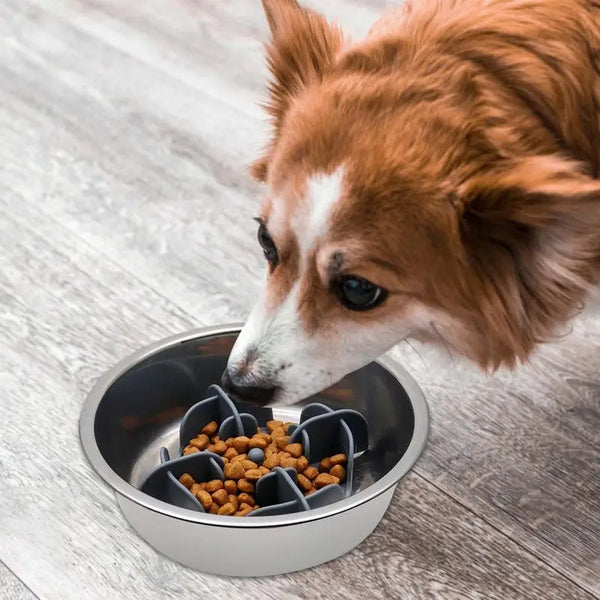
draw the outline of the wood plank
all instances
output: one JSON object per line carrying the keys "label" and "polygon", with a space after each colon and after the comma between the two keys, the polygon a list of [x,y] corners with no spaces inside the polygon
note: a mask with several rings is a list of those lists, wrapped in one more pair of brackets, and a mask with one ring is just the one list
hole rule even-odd
{"label": "wood plank", "polygon": [[34,600],[36,597],[31,592],[8,568],[1,560],[0,562],[0,598],[3,600]]}

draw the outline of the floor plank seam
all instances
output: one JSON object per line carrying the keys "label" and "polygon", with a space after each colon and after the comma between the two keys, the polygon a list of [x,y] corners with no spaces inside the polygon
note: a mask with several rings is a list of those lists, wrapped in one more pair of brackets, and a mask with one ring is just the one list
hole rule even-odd
{"label": "floor plank seam", "polygon": [[10,574],[12,574],[20,583],[32,596],[38,600],[41,600],[40,596],[35,593],[21,577],[19,577],[15,571],[13,571],[5,561],[0,559],[0,564],[2,564]]}
{"label": "floor plank seam", "polygon": [[468,512],[479,519],[498,534],[509,540],[527,554],[533,559],[544,565],[558,576],[571,584],[594,600],[600,600],[600,596],[596,595],[595,592],[584,587],[579,583],[571,578],[565,573],[536,553],[530,548],[501,529],[484,516],[480,514],[431,480],[417,469],[413,469],[416,475],[441,493],[448,497],[451,501],[465,509]]}

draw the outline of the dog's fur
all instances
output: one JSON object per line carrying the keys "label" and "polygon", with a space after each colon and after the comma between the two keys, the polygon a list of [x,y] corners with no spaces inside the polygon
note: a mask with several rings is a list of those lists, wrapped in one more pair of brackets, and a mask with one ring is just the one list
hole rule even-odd
{"label": "dog's fur", "polygon": [[[443,341],[488,370],[525,360],[538,343],[549,340],[580,308],[600,278],[600,82],[600,2],[589,0],[419,0],[385,16],[362,43],[348,44],[339,29],[293,0],[262,0],[273,36],[266,50],[272,77],[268,109],[273,118],[273,136],[265,154],[252,168],[254,176],[268,185],[268,196],[261,215],[278,249],[279,260],[231,355],[228,372],[235,385],[276,388],[275,401],[290,402],[319,390],[408,337]],[[331,289],[332,281],[342,273],[359,275],[390,291],[384,303],[371,311],[353,312],[343,307]]]}

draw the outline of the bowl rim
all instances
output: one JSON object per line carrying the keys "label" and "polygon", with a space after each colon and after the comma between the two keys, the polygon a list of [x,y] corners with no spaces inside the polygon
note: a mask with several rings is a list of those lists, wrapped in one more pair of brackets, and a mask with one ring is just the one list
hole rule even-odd
{"label": "bowl rim", "polygon": [[410,471],[425,448],[429,431],[429,410],[423,391],[405,369],[388,356],[383,356],[374,361],[393,375],[405,389],[414,412],[414,427],[412,439],[400,460],[378,481],[345,499],[320,508],[304,512],[244,519],[201,513],[177,507],[147,495],[119,476],[104,459],[97,445],[95,435],[95,420],[98,407],[105,393],[118,378],[141,361],[170,347],[204,337],[239,333],[243,324],[234,323],[217,326],[203,327],[168,337],[137,350],[119,362],[98,379],[83,403],[79,424],[80,443],[91,466],[96,472],[115,492],[141,507],[176,519],[208,526],[246,528],[265,528],[287,526],[326,518],[353,509],[370,501],[394,486]]}

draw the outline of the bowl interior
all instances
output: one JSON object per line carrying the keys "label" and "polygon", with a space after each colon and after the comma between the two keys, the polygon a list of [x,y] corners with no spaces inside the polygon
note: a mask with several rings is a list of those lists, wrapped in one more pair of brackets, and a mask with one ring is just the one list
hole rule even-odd
{"label": "bowl interior", "polygon": [[[178,448],[179,423],[187,409],[205,397],[208,386],[219,382],[238,332],[229,332],[180,342],[158,351],[130,368],[114,381],[100,401],[94,424],[96,443],[105,461],[122,478],[138,489],[146,476],[159,462],[159,448],[165,445],[174,456]],[[352,493],[364,490],[388,473],[404,455],[414,434],[414,413],[408,394],[392,373],[378,363],[372,363],[346,377],[333,387],[296,405],[273,408],[274,419],[297,422],[303,406],[312,402],[323,402],[333,408],[351,408],[359,411],[366,417],[369,427],[369,449],[356,459]],[[253,413],[262,425],[269,418],[265,409],[243,405],[243,411]]]}

